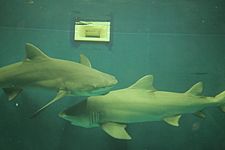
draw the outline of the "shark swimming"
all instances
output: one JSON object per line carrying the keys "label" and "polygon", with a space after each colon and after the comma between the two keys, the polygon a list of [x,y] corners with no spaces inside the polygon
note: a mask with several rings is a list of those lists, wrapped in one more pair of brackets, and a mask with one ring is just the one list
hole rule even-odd
{"label": "shark swimming", "polygon": [[175,126],[179,126],[179,120],[182,114],[192,113],[200,117],[206,117],[202,110],[207,107],[212,106],[217,106],[221,108],[225,113],[225,91],[221,93],[214,97],[207,97],[201,95],[203,88],[203,83],[199,82],[191,87],[189,90],[184,93],[176,93],[156,90],[153,86],[153,75],[146,75],[128,88],[112,91],[106,95],[100,96],[96,96],[88,97],[86,101],[83,101],[73,106],[68,108],[59,114],[60,117],[71,122],[72,125],[84,127],[86,128],[101,127],[106,133],[115,138],[128,140],[132,138],[125,129],[128,123],[133,123],[151,121],[164,121],[170,125]]}
{"label": "shark swimming", "polygon": [[58,91],[55,97],[48,103],[34,113],[33,117],[35,116],[48,106],[58,100],[66,96],[91,96],[104,94],[108,93],[113,86],[117,83],[117,79],[114,76],[104,73],[92,68],[89,60],[85,55],[80,55],[80,63],[60,59],[52,58],[43,53],[40,49],[33,45],[28,42],[25,46],[26,57],[23,61],[0,68],[0,86],[7,95],[9,100],[13,100],[25,87],[40,87],[44,88],[51,89]]}

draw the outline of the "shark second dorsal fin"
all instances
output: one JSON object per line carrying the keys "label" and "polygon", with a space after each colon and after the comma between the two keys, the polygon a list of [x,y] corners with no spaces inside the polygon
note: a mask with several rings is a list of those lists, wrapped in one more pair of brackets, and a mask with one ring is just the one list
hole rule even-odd
{"label": "shark second dorsal fin", "polygon": [[144,89],[153,91],[157,90],[153,87],[153,76],[151,75],[147,75],[143,77],[137,81],[135,82],[137,83],[135,83],[128,88],[135,89]]}
{"label": "shark second dorsal fin", "polygon": [[45,54],[38,48],[32,44],[30,43],[26,43],[25,49],[26,51],[26,60],[45,60],[50,58]]}
{"label": "shark second dorsal fin", "polygon": [[80,63],[86,66],[91,68],[91,64],[90,61],[85,55],[81,54],[80,55]]}
{"label": "shark second dorsal fin", "polygon": [[199,82],[194,85],[186,92],[184,93],[195,95],[197,96],[202,94],[203,88],[203,83],[201,82]]}
{"label": "shark second dorsal fin", "polygon": [[131,139],[130,135],[126,132],[125,127],[126,129],[126,125],[116,123],[112,122],[108,122],[101,125],[101,126],[103,130],[111,136],[118,139],[122,139],[129,140]]}

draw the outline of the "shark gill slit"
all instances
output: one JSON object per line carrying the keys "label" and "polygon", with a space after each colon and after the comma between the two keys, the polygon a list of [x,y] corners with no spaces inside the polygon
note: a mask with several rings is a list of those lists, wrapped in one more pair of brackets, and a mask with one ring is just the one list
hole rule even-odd
{"label": "shark gill slit", "polygon": [[100,116],[99,112],[91,112],[89,116],[89,121],[90,125],[92,125],[96,123],[98,123],[99,119],[99,114]]}

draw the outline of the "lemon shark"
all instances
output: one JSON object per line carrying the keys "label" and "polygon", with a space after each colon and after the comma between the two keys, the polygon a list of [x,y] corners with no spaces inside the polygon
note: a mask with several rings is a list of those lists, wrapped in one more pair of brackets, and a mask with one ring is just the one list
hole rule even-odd
{"label": "lemon shark", "polygon": [[8,96],[9,101],[13,99],[21,92],[23,88],[28,87],[39,87],[51,89],[58,91],[56,96],[48,103],[39,110],[35,112],[33,116],[35,116],[42,110],[54,102],[66,96],[89,96],[105,94],[117,83],[117,79],[114,76],[104,73],[92,68],[89,60],[85,55],[80,55],[80,63],[78,63],[66,60],[52,58],[43,53],[40,49],[33,45],[28,42],[25,46],[26,57],[23,61],[0,68],[0,86]]}
{"label": "lemon shark", "polygon": [[58,115],[66,120],[70,121],[72,125],[80,126],[85,128],[100,127],[107,133],[113,137],[119,139],[124,139],[128,140],[132,138],[125,129],[127,124],[131,123],[153,121],[164,121],[169,124],[175,126],[179,126],[179,120],[182,114],[192,113],[200,117],[206,117],[202,111],[205,107],[212,106],[219,106],[225,113],[225,91],[215,97],[206,97],[201,95],[203,88],[202,81],[196,84],[184,93],[176,93],[156,90],[153,86],[153,75],[147,75],[140,79],[134,84],[127,88],[113,91],[105,95],[101,96],[94,96],[87,98],[87,100],[77,104],[65,110]]}

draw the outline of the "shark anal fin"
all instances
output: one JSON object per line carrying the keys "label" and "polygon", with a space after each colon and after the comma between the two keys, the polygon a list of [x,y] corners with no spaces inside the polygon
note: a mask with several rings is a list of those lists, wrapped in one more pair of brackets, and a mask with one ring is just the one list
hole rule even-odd
{"label": "shark anal fin", "polygon": [[91,64],[90,61],[85,55],[81,54],[80,55],[80,63],[86,66],[91,68]]}
{"label": "shark anal fin", "polygon": [[48,107],[48,106],[62,98],[68,94],[68,92],[63,90],[59,90],[59,91],[54,99],[53,99],[45,105],[39,109],[35,112],[33,114],[30,118],[34,118],[35,117],[42,111]]}
{"label": "shark anal fin", "polygon": [[198,112],[193,113],[194,115],[200,118],[205,118],[206,117],[204,113],[202,111],[198,111]]}
{"label": "shark anal fin", "polygon": [[177,116],[168,117],[163,119],[165,122],[173,126],[179,126],[179,120],[181,116],[182,115],[175,115]]}
{"label": "shark anal fin", "polygon": [[122,139],[129,140],[131,139],[130,135],[126,132],[125,127],[126,129],[126,125],[116,123],[110,122],[108,122],[101,125],[101,126],[104,131],[111,136],[117,139]]}
{"label": "shark anal fin", "polygon": [[3,90],[8,97],[9,102],[10,101],[14,99],[18,94],[22,92],[22,89],[17,87],[11,87],[9,88],[3,88]]}
{"label": "shark anal fin", "polygon": [[153,86],[153,76],[151,75],[147,75],[143,77],[137,81],[135,82],[137,83],[135,83],[128,88],[135,89],[143,89],[152,91],[156,91],[156,90]]}
{"label": "shark anal fin", "polygon": [[194,85],[186,92],[185,93],[194,95],[198,96],[202,94],[203,88],[203,83],[201,82],[199,82]]}

